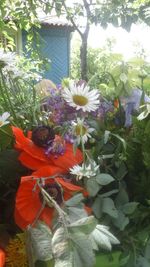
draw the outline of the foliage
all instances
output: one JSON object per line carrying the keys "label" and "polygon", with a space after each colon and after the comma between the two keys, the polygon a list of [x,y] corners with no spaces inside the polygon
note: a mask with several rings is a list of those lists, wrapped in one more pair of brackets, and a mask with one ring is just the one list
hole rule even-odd
{"label": "foliage", "polygon": [[[113,99],[122,95],[129,95],[134,87],[142,88],[145,92],[149,92],[150,74],[150,65],[145,58],[145,54],[143,50],[142,54],[138,52],[137,56],[132,58],[127,61],[124,60],[122,54],[113,53],[112,50],[113,44],[113,40],[108,39],[104,47],[95,49],[91,48],[88,49],[87,65],[88,67],[88,84],[93,87],[99,88],[103,95],[109,98]],[[71,70],[71,77],[74,79],[81,79],[80,73],[79,58],[79,46],[77,43],[72,53]]]}
{"label": "foliage", "polygon": [[[40,53],[40,44],[41,38],[38,33],[38,28],[40,28],[39,18],[39,14],[42,10],[46,14],[50,14],[54,11],[58,16],[63,15],[70,21],[79,34],[81,38],[80,56],[81,74],[81,79],[87,80],[87,43],[90,27],[91,24],[100,25],[105,29],[110,23],[116,27],[121,27],[129,31],[130,31],[131,25],[136,22],[140,19],[149,24],[149,21],[147,13],[148,4],[147,1],[130,1],[132,0],[124,1],[101,1],[97,0],[95,1],[91,0],[89,1],[85,0],[78,2],[72,1],[70,5],[69,1],[52,0],[50,1],[28,1],[23,2],[19,0],[11,1],[7,0],[3,0],[1,4],[0,25],[2,33],[6,38],[8,42],[6,49],[13,50],[14,46],[14,39],[12,36],[12,32],[17,33],[18,29],[24,30],[28,33],[27,36],[28,43],[26,49],[34,59],[44,59]],[[36,49],[35,49],[33,40],[36,40]],[[79,21],[81,22],[79,26]]]}
{"label": "foliage", "polygon": [[[15,54],[9,52],[7,57],[3,59],[0,68],[0,112],[9,111],[12,115],[12,123],[24,128],[30,125],[37,125],[37,113],[39,112],[39,108],[36,104],[36,99],[37,97],[35,87],[35,82],[39,81],[40,77],[38,68],[36,62],[32,62],[29,60],[22,57],[19,57]],[[5,55],[2,49],[1,51],[2,55]]]}
{"label": "foliage", "polygon": [[[30,266],[83,266],[93,267],[95,263],[95,251],[111,250],[113,244],[119,251],[120,266],[128,267],[149,266],[149,234],[150,202],[149,195],[150,161],[149,132],[150,128],[148,103],[149,99],[143,92],[138,89],[133,90],[131,85],[127,95],[120,89],[132,81],[132,77],[138,79],[138,73],[141,77],[141,68],[148,72],[150,67],[140,60],[136,61],[136,71],[131,69],[127,63],[122,64],[120,58],[112,61],[114,54],[100,51],[105,57],[107,64],[100,60],[100,64],[106,64],[107,76],[102,76],[101,71],[99,77],[105,80],[105,87],[112,88],[113,93],[109,98],[104,90],[99,94],[100,89],[90,89],[84,81],[76,81],[64,80],[61,87],[49,82],[48,90],[44,87],[40,96],[36,86],[31,90],[32,79],[28,77],[24,80],[15,76],[11,68],[11,76],[6,76],[5,69],[9,74],[8,63],[9,58],[3,56],[1,60],[1,90],[2,94],[0,100],[1,113],[5,112],[5,116],[0,116],[0,175],[1,223],[10,235],[19,232],[18,226],[24,229],[19,221],[25,220],[30,227],[25,227],[29,252]],[[140,92],[139,96],[134,98],[136,105],[127,113],[130,102],[134,105],[132,92]],[[51,227],[45,223],[45,219],[48,211],[52,214]],[[145,89],[146,78],[139,79],[141,89]],[[140,103],[145,105],[141,108],[146,108],[146,116],[141,116],[140,112],[144,111],[139,108]],[[51,139],[45,135],[49,128],[54,131]],[[46,191],[48,180],[56,187]],[[15,215],[17,226],[14,221],[13,206],[20,216]],[[43,147],[38,146],[37,139],[42,137]],[[14,130],[11,125],[22,127],[24,133],[20,130]],[[56,197],[61,194],[61,205]],[[111,234],[108,227],[114,232],[117,238]],[[38,202],[33,202],[34,193]],[[91,79],[89,83],[98,84]],[[115,96],[119,102],[114,104]],[[28,209],[33,203],[34,209]],[[36,215],[32,220],[32,215],[35,211]],[[40,211],[37,203],[41,203]],[[114,257],[118,260],[118,252]],[[9,120],[6,111],[10,113]],[[31,137],[32,129],[35,134]],[[25,218],[21,211],[25,211]],[[34,130],[35,126],[41,126]],[[112,76],[115,82],[112,83]]]}

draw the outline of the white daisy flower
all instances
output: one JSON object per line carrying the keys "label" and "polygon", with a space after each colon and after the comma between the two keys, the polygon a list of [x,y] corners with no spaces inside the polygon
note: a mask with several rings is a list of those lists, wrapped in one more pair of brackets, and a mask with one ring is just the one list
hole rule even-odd
{"label": "white daisy flower", "polygon": [[70,84],[69,88],[64,88],[63,96],[66,102],[72,107],[76,108],[76,110],[80,110],[80,109],[84,112],[88,112],[95,111],[98,107],[100,102],[99,97],[99,93],[97,89],[94,89],[90,90],[89,86],[85,86],[85,84],[84,83],[80,85],[77,86],[75,83],[70,83]]}
{"label": "white daisy flower", "polygon": [[118,244],[120,243],[118,239],[112,234],[109,232],[109,228],[107,226],[103,225],[97,225],[93,232],[90,234],[90,238],[92,245],[92,246],[94,250],[99,250],[99,246],[100,247],[107,250],[111,250],[112,246],[112,244]]}
{"label": "white daisy flower", "polygon": [[9,123],[10,122],[6,120],[9,118],[10,114],[8,112],[4,112],[0,117],[0,127],[1,127]]}
{"label": "white daisy flower", "polygon": [[77,118],[77,122],[72,122],[72,132],[75,137],[76,137],[76,141],[78,145],[82,142],[85,144],[88,140],[88,138],[91,138],[91,135],[90,135],[94,130],[94,128],[90,128],[84,121],[84,119],[81,119]]}
{"label": "white daisy flower", "polygon": [[90,178],[96,176],[97,172],[98,168],[99,170],[99,165],[97,165],[95,161],[91,161],[93,162],[91,163],[88,165],[87,166],[84,162],[82,165],[83,166],[77,165],[76,165],[72,168],[70,168],[70,173],[77,176],[77,180],[79,180],[83,178],[83,177]]}

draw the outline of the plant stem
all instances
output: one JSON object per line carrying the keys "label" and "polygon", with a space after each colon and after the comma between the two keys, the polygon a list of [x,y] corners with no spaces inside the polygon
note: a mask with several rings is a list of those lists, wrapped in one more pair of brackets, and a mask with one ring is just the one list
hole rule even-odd
{"label": "plant stem", "polygon": [[1,75],[4,88],[5,88],[5,93],[10,106],[11,111],[13,116],[16,121],[17,121],[17,117],[13,106],[9,95],[8,89],[6,85],[2,71],[1,69],[0,71]]}

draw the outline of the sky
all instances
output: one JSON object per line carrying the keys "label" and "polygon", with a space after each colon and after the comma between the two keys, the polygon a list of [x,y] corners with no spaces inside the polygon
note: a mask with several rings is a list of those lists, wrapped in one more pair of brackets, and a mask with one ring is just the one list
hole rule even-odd
{"label": "sky", "polygon": [[[91,26],[90,34],[89,35],[88,42],[89,46],[93,47],[94,48],[103,47],[105,43],[107,38],[112,38],[112,37],[116,39],[116,43],[114,46],[114,52],[121,53],[123,54],[125,60],[126,60],[134,56],[136,49],[137,51],[136,44],[139,44],[141,48],[144,48],[146,52],[147,56],[147,59],[150,63],[150,27],[149,27],[144,24],[140,25],[141,24],[137,25],[132,25],[131,31],[129,32],[121,28],[116,28],[111,25],[110,24],[106,30],[105,30],[99,26]],[[77,38],[78,40],[77,34],[75,34],[73,38],[73,43]]]}

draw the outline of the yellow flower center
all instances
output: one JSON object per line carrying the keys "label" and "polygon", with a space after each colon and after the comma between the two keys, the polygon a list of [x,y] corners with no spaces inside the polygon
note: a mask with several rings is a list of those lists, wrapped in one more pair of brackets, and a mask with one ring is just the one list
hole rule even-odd
{"label": "yellow flower center", "polygon": [[2,123],[4,122],[0,121],[0,127],[4,124]]}
{"label": "yellow flower center", "polygon": [[88,103],[88,99],[84,96],[80,95],[73,95],[73,100],[75,104],[80,106],[84,106]]}
{"label": "yellow flower center", "polygon": [[76,135],[82,136],[86,134],[87,130],[85,126],[81,125],[76,125],[75,130]]}

